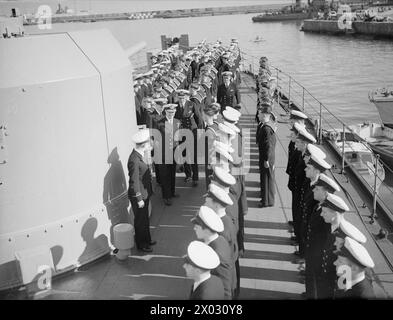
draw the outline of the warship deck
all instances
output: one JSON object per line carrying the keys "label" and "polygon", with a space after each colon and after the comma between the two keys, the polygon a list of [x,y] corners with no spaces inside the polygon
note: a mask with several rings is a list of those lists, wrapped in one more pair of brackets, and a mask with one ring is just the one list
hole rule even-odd
{"label": "warship deck", "polygon": [[[192,188],[190,183],[184,183],[184,173],[177,173],[177,193],[181,196],[174,201],[172,206],[165,206],[160,195],[160,187],[156,184],[151,219],[151,230],[152,238],[157,241],[151,254],[143,254],[133,248],[132,253],[125,262],[118,262],[113,253],[94,262],[55,278],[52,284],[52,290],[38,299],[64,299],[68,300],[91,299],[162,299],[166,300],[187,299],[193,282],[185,277],[182,258],[190,241],[196,239],[190,219],[204,202],[202,197],[206,189],[203,170],[200,170],[200,182],[197,188]],[[296,257],[293,253],[296,248],[291,243],[292,228],[287,224],[291,219],[291,195],[287,187],[288,176],[285,172],[287,163],[287,153],[289,131],[288,116],[277,104],[274,111],[278,118],[276,157],[276,199],[274,207],[258,209],[259,190],[258,148],[255,141],[256,125],[254,120],[256,111],[256,96],[253,81],[249,76],[243,75],[240,91],[242,95],[243,109],[240,124],[244,130],[249,129],[252,137],[246,142],[250,160],[250,169],[246,179],[246,185],[249,210],[245,218],[245,256],[240,259],[241,273],[241,288],[240,299],[302,299],[301,293],[305,291],[303,280],[299,273],[299,265],[294,262]],[[364,225],[358,212],[352,206],[346,218],[362,231],[368,238],[366,246],[377,265],[369,275],[373,278],[373,285],[378,298],[393,298],[393,274],[389,264],[381,252],[372,233]],[[27,299],[24,290],[13,290],[0,294],[0,299]],[[352,200],[346,199],[348,205],[359,200],[359,196],[351,191]],[[344,177],[339,178],[348,190],[352,190]],[[369,215],[368,209],[361,209],[361,215]],[[328,161],[334,162],[328,153]],[[339,196],[346,197],[341,191]],[[95,234],[96,239],[101,235]]]}

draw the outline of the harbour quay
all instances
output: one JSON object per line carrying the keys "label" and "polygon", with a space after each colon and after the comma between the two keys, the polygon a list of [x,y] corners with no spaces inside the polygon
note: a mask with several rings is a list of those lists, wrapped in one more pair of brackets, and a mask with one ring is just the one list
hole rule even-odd
{"label": "harbour quay", "polygon": [[393,22],[368,22],[354,21],[352,24],[352,29],[347,29],[342,27],[338,21],[330,20],[318,20],[308,19],[303,22],[302,31],[307,32],[325,33],[334,34],[354,34],[374,36],[393,38]]}

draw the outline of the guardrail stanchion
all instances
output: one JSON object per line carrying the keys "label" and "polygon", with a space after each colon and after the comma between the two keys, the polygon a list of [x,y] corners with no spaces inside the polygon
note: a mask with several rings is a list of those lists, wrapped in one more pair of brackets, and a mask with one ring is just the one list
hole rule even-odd
{"label": "guardrail stanchion", "polygon": [[322,144],[322,103],[320,103],[319,121],[319,144]]}
{"label": "guardrail stanchion", "polygon": [[341,174],[345,174],[345,143],[346,139],[345,138],[345,124],[343,124],[342,142],[342,161]]}
{"label": "guardrail stanchion", "polygon": [[289,76],[289,80],[288,91],[288,110],[290,110],[291,102],[291,76]]}
{"label": "guardrail stanchion", "polygon": [[371,219],[370,223],[372,224],[375,222],[376,214],[377,196],[377,186],[378,172],[379,156],[380,158],[379,154],[376,154],[375,157],[374,179],[373,201],[373,207],[372,212]]}
{"label": "guardrail stanchion", "polygon": [[303,86],[302,87],[303,90],[302,95],[302,107],[304,113],[305,111],[305,90]]}

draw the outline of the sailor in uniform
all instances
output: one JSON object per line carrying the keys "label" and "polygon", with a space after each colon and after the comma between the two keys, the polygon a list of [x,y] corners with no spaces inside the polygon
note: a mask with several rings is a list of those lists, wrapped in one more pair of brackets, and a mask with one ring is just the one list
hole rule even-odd
{"label": "sailor in uniform", "polygon": [[[234,151],[232,154],[233,161],[231,162],[230,169],[231,174],[232,174],[237,182],[230,186],[230,191],[229,195],[234,198],[234,205],[227,208],[227,213],[234,217],[235,224],[237,232],[237,241],[239,249],[239,254],[241,257],[244,253],[244,217],[248,211],[247,199],[243,166],[243,150],[241,129],[237,126],[241,113],[237,110],[230,107],[226,107],[222,114],[224,122],[227,126],[229,125],[236,133],[235,138],[231,140],[231,147]],[[235,298],[239,296],[240,292],[240,269],[239,260],[236,261],[237,281],[237,288],[235,294]]]}
{"label": "sailor in uniform", "polygon": [[312,298],[321,299],[332,298],[334,293],[335,281],[336,278],[335,269],[333,265],[335,258],[332,247],[334,240],[331,240],[332,233],[331,232],[330,224],[325,222],[321,215],[322,209],[321,204],[326,200],[328,193],[332,194],[340,191],[340,188],[334,180],[323,173],[321,173],[317,181],[312,188],[314,200],[319,203],[315,206],[311,215],[307,230],[306,241],[308,256],[311,260],[310,264],[306,263],[306,269],[313,268],[306,272],[311,272],[313,279],[313,287],[315,296],[311,296]]}
{"label": "sailor in uniform", "polygon": [[[220,110],[220,106],[216,103],[206,106],[203,110],[203,117],[204,121],[205,133],[202,137],[202,144],[198,142],[198,146],[203,146],[204,150],[204,158],[201,163],[205,163],[206,188],[210,183],[210,175],[212,175],[212,162],[209,156],[213,148],[213,142],[217,139],[218,129],[219,131],[218,124],[216,120]],[[200,142],[200,139],[197,140]]]}
{"label": "sailor in uniform", "polygon": [[[319,179],[320,174],[331,168],[330,164],[323,159],[327,156],[322,151],[313,145],[309,144],[307,147],[308,152],[310,153],[305,170],[305,174],[306,178],[301,191],[303,195],[301,204],[302,215],[299,242],[299,248],[305,252],[305,259],[306,267],[305,276],[306,294],[308,298],[314,299],[316,298],[315,269],[319,265],[322,246],[327,235],[327,225],[321,218],[319,214],[314,214],[319,202],[314,199],[313,188]],[[318,151],[313,151],[315,147]],[[304,245],[304,249],[300,248]]]}
{"label": "sailor in uniform", "polygon": [[[340,296],[336,296],[336,298],[345,299],[375,299],[376,297],[371,281],[366,276],[365,272],[367,268],[372,269],[375,265],[373,260],[364,246],[356,241],[349,237],[346,237],[343,247],[337,253],[338,258],[334,263],[336,267],[337,276],[339,277],[338,281],[338,288],[342,291]],[[344,281],[340,281],[342,277],[346,277]],[[347,268],[351,268],[349,273]],[[342,270],[346,267],[346,271]]]}
{"label": "sailor in uniform", "polygon": [[[294,127],[298,132],[295,143],[296,149],[298,149],[300,153],[295,165],[293,176],[294,174],[294,179],[292,180],[293,186],[293,200],[296,206],[292,207],[293,215],[293,223],[296,240],[300,243],[300,233],[302,213],[300,204],[301,200],[301,189],[304,183],[305,178],[305,172],[306,164],[304,160],[304,155],[307,149],[307,145],[311,143],[316,143],[316,139],[303,127],[295,122]],[[304,258],[304,246],[299,245],[299,249],[293,253],[300,258],[299,262],[302,262]]]}
{"label": "sailor in uniform", "polygon": [[194,103],[195,115],[195,120],[197,120],[197,126],[200,130],[205,128],[204,124],[203,115],[203,110],[205,106],[203,96],[200,96],[199,93],[200,88],[200,84],[196,82],[192,82],[189,87],[190,97],[190,101]]}
{"label": "sailor in uniform", "polygon": [[177,130],[180,130],[180,121],[174,117],[177,105],[175,104],[166,104],[164,108],[165,117],[158,121],[157,126],[162,138],[161,142],[162,160],[161,164],[158,164],[163,197],[165,205],[172,206],[172,202],[171,198],[179,196],[175,193],[176,171],[176,163],[174,157],[174,152],[178,144]]}
{"label": "sailor in uniform", "polygon": [[222,84],[218,86],[217,93],[217,100],[216,100],[221,106],[221,112],[225,109],[226,105],[232,107],[241,102],[241,98],[240,93],[236,85],[232,80],[231,82],[232,76],[232,72],[228,71],[226,71],[222,73],[223,78],[223,82]]}
{"label": "sailor in uniform", "polygon": [[149,221],[149,212],[150,198],[152,194],[152,181],[150,169],[145,160],[145,153],[151,151],[150,142],[150,134],[148,129],[143,129],[134,134],[132,139],[135,143],[135,147],[129,157],[128,162],[129,184],[128,195],[132,208],[134,216],[135,242],[138,249],[145,252],[152,252],[151,246],[157,243],[151,240]]}
{"label": "sailor in uniform", "polygon": [[[291,180],[295,178],[293,174],[294,174],[294,170],[296,163],[296,161],[299,157],[299,151],[295,148],[295,144],[297,132],[297,130],[293,128],[293,124],[297,123],[305,127],[304,121],[308,118],[305,114],[301,112],[293,109],[290,113],[290,123],[292,127],[291,134],[291,140],[288,146],[288,161],[286,171],[289,177],[288,183],[288,187],[292,193],[293,186]],[[293,201],[293,196],[292,199],[292,208],[296,205]],[[293,226],[293,220],[288,223]],[[293,240],[297,240],[294,237]]]}
{"label": "sailor in uniform", "polygon": [[269,106],[265,106],[257,111],[260,122],[257,128],[256,139],[258,145],[259,151],[260,186],[261,194],[261,200],[259,206],[261,208],[274,206],[275,188],[275,172],[274,174],[276,137],[274,124],[272,122],[272,108]]}
{"label": "sailor in uniform", "polygon": [[232,300],[232,279],[233,269],[231,251],[228,243],[223,236],[219,235],[224,229],[223,223],[219,216],[211,209],[205,206],[201,206],[196,216],[191,219],[191,221],[194,225],[194,230],[198,240],[200,240],[211,247],[217,254],[219,256],[220,262],[219,266],[211,271],[211,274],[218,276],[222,280],[224,288],[225,298],[227,300]]}
{"label": "sailor in uniform", "polygon": [[336,278],[335,270],[333,264],[336,259],[334,242],[336,238],[335,234],[338,229],[341,222],[344,218],[344,214],[349,211],[349,207],[342,198],[332,193],[327,192],[325,200],[321,204],[322,209],[320,215],[326,223],[330,225],[328,228],[329,233],[326,240],[323,250],[322,261],[322,274],[318,280],[317,293],[319,298],[331,298],[335,296]]}
{"label": "sailor in uniform", "polygon": [[184,258],[183,268],[185,268],[186,276],[194,281],[190,295],[190,300],[224,300],[224,288],[221,279],[216,276],[211,274],[211,270],[215,269],[219,266],[220,262],[219,256],[217,254],[210,246],[200,241],[192,241],[187,248],[187,254]]}
{"label": "sailor in uniform", "polygon": [[[226,208],[234,203],[233,202],[227,192],[212,182],[209,186],[207,194],[205,196],[205,201],[204,205],[214,210],[221,219],[225,228],[221,234],[228,242],[231,249],[232,264],[235,265],[236,261],[239,258],[238,253],[237,238],[235,226],[231,217],[226,214]],[[236,289],[236,271],[234,267],[232,274],[232,296]]]}
{"label": "sailor in uniform", "polygon": [[[200,121],[199,116],[196,110],[195,104],[188,99],[190,93],[186,90],[178,90],[178,97],[179,99],[175,117],[181,121],[181,129],[187,129],[192,131],[194,139],[194,150],[193,155],[185,155],[188,160],[184,164],[184,169],[186,176],[185,181],[187,182],[191,180],[191,173],[192,175],[193,187],[197,186],[199,178],[198,173],[197,150],[197,125]],[[183,143],[186,141],[184,136],[182,142]]]}

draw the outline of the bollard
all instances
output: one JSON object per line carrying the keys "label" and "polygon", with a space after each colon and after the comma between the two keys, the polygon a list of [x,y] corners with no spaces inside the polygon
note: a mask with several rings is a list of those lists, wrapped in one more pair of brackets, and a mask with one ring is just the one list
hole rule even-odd
{"label": "bollard", "polygon": [[120,260],[126,260],[128,257],[131,251],[131,249],[134,245],[134,229],[132,225],[130,224],[122,223],[114,226],[113,230],[114,234],[114,244],[118,251],[116,254],[116,258]]}

